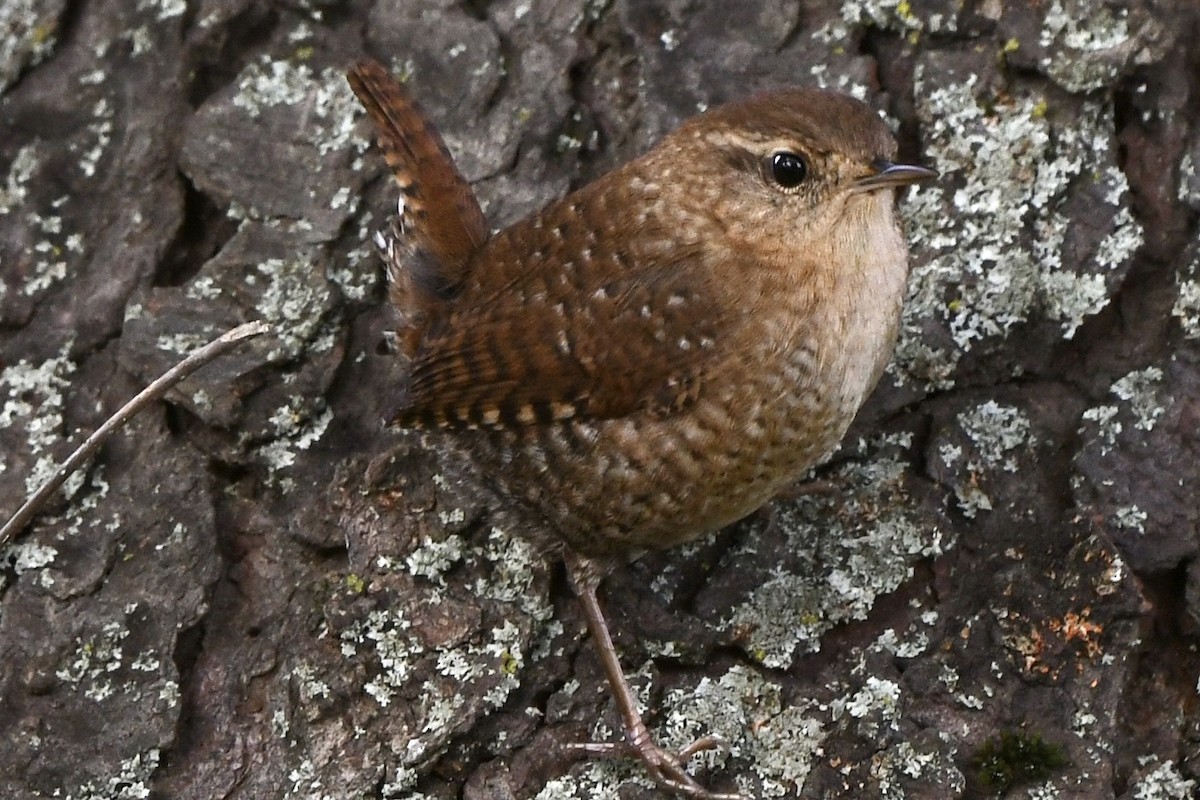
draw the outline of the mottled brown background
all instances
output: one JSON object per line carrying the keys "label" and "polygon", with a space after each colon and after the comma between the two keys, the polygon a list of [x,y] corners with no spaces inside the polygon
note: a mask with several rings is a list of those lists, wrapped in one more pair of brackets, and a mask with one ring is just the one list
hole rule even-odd
{"label": "mottled brown background", "polygon": [[696,765],[708,783],[765,797],[950,798],[1004,793],[979,767],[1002,733],[1044,753],[1001,763],[1018,774],[1006,797],[1184,799],[1200,784],[1200,559],[1200,175],[1200,11],[1192,0],[972,0],[719,3],[682,0],[352,0],[2,0],[0,27],[0,510],[6,516],[70,445],[182,353],[242,320],[267,319],[279,333],[205,369],[116,437],[53,507],[0,556],[0,796],[18,798],[587,798],[653,796],[629,763],[573,762],[558,745],[612,732],[617,720],[568,589],[455,455],[379,425],[400,372],[384,341],[390,320],[370,239],[396,200],[340,71],[363,52],[391,60],[440,126],[495,225],[506,223],[644,149],[685,115],[764,86],[819,83],[851,90],[889,114],[907,155],[937,166],[944,176],[904,202],[915,263],[904,333],[893,368],[817,486],[697,546],[641,560],[606,585],[617,642],[663,738],[678,744],[707,729],[725,734],[733,749]]}

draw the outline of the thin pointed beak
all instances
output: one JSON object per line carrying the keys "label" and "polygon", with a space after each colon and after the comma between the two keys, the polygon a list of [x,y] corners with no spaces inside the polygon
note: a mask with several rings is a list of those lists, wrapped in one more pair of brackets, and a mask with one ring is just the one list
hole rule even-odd
{"label": "thin pointed beak", "polygon": [[873,163],[876,173],[860,179],[855,182],[853,187],[855,191],[873,191],[889,188],[897,188],[920,182],[937,178],[939,173],[932,169],[916,165],[896,164],[882,160]]}

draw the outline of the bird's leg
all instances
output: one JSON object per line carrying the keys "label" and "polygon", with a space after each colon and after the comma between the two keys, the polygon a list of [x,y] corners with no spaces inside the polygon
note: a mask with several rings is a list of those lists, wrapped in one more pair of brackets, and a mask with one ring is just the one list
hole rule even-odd
{"label": "bird's leg", "polygon": [[581,605],[590,633],[624,724],[626,741],[622,743],[581,743],[574,747],[594,755],[635,757],[642,761],[651,777],[662,789],[700,800],[744,800],[743,795],[711,792],[694,780],[685,770],[687,760],[696,753],[725,746],[723,740],[713,735],[702,737],[676,753],[664,749],[653,740],[638,710],[634,694],[624,674],[596,593],[601,573],[590,559],[568,552],[565,560],[572,585]]}

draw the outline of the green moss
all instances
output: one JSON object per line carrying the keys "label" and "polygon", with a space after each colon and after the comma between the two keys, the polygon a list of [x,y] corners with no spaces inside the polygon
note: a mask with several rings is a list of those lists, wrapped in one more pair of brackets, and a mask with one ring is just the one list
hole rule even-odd
{"label": "green moss", "polygon": [[972,760],[972,764],[982,784],[998,796],[1019,785],[1046,780],[1069,763],[1061,746],[1047,742],[1038,734],[1032,734],[1019,731],[1004,731],[999,736],[988,741],[979,750]]}

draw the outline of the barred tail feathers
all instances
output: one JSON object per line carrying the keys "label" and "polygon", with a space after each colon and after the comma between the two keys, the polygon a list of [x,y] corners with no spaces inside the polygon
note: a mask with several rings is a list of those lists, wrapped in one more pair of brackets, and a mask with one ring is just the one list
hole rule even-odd
{"label": "barred tail feathers", "polygon": [[347,81],[375,124],[379,147],[402,192],[397,221],[390,232],[377,239],[387,264],[393,300],[405,317],[423,317],[433,306],[453,295],[465,277],[472,256],[488,237],[488,226],[471,187],[457,169],[441,137],[403,85],[375,60],[362,60],[347,72]]}

